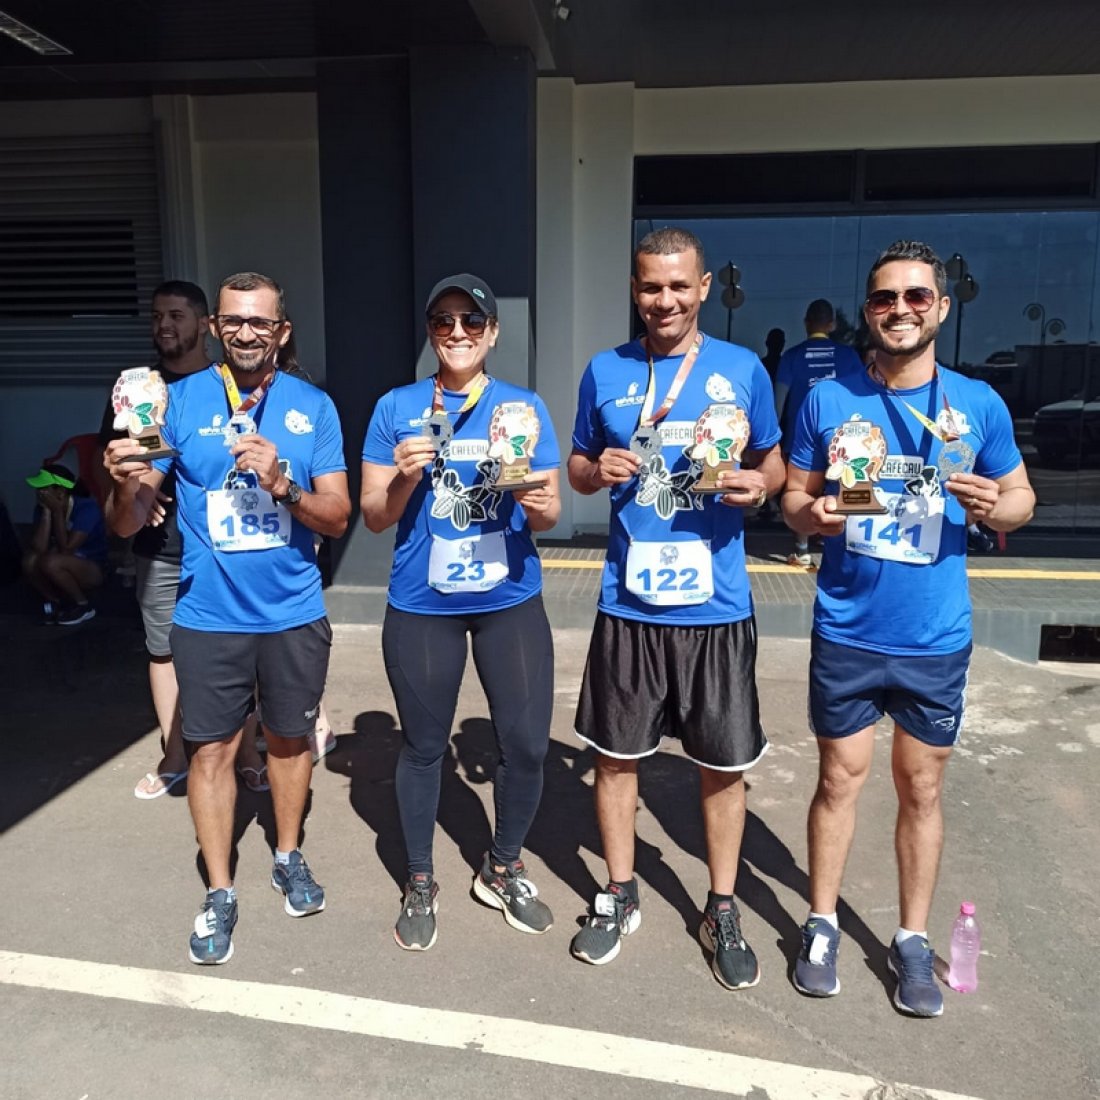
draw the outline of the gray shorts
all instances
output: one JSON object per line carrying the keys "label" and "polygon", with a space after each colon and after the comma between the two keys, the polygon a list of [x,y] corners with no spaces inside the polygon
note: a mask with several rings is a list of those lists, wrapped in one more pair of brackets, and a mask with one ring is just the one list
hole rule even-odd
{"label": "gray shorts", "polygon": [[172,657],[169,639],[180,576],[180,566],[179,562],[151,559],[135,555],[136,577],[136,591],[145,630],[147,651],[154,657]]}
{"label": "gray shorts", "polygon": [[298,627],[270,634],[244,634],[198,631],[175,624],[171,631],[171,646],[180,694],[183,736],[190,743],[230,739],[243,725],[257,697],[265,730],[283,738],[303,737],[315,730],[318,710],[324,690],[333,633],[326,617]]}

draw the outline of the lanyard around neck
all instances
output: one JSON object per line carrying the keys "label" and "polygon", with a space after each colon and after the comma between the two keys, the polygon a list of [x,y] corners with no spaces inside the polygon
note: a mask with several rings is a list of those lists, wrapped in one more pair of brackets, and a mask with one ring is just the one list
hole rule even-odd
{"label": "lanyard around neck", "polygon": [[870,365],[871,377],[885,388],[888,393],[899,399],[930,434],[946,443],[960,438],[954,413],[949,404],[944,383],[937,364],[934,365],[934,381],[940,390],[945,412],[946,430],[941,430],[936,423],[899,396],[896,390],[886,378],[876,363],[872,361]]}
{"label": "lanyard around neck", "polygon": [[703,342],[703,333],[697,333],[694,341],[684,358],[674,377],[666,396],[657,410],[652,411],[656,393],[656,385],[654,360],[647,339],[643,338],[642,345],[647,354],[649,375],[647,389],[639,424],[640,429],[655,426],[668,414],[678,397],[699,355]]}
{"label": "lanyard around neck", "polygon": [[231,412],[235,415],[246,413],[257,406],[265,395],[276,373],[274,367],[251,392],[247,397],[242,400],[236,381],[228,365],[224,362],[219,365],[219,370],[225,389]]}
{"label": "lanyard around neck", "polygon": [[[464,403],[453,415],[460,415],[474,408],[483,394],[491,379],[487,374],[482,373],[475,382],[473,387],[467,395]],[[441,413],[446,414],[443,398],[443,388],[438,371],[433,380],[433,396],[432,407],[433,413]]]}

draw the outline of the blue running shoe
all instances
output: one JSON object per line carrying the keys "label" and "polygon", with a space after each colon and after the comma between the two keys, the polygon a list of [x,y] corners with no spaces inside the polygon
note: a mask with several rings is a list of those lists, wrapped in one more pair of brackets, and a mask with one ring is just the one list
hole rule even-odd
{"label": "blue running shoe", "polygon": [[322,911],[325,907],[325,897],[323,887],[316,882],[299,850],[291,853],[287,864],[274,863],[271,882],[274,889],[284,895],[284,907],[287,914],[293,917],[302,917]]}
{"label": "blue running shoe", "polygon": [[840,937],[840,931],[824,919],[810,919],[801,928],[802,946],[794,967],[793,984],[798,991],[809,996],[822,997],[833,996],[840,992],[840,984],[837,974],[837,959]]}
{"label": "blue running shoe", "polygon": [[935,982],[934,971],[935,952],[924,937],[912,936],[899,944],[895,941],[891,942],[888,957],[889,968],[897,976],[897,986],[894,996],[894,1004],[901,1011],[917,1017],[937,1017],[943,1013],[943,996]]}
{"label": "blue running shoe", "polygon": [[232,935],[238,916],[238,908],[236,898],[231,899],[227,890],[217,889],[208,894],[201,910],[195,920],[193,933],[190,938],[189,958],[193,963],[201,965],[219,965],[228,961],[233,955]]}

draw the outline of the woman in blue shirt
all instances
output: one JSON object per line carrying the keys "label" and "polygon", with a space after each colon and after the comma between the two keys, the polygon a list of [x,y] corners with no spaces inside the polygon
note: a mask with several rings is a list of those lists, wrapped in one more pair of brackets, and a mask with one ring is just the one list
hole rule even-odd
{"label": "woman in blue shirt", "polygon": [[[432,848],[442,769],[466,661],[469,633],[478,674],[487,696],[500,755],[495,781],[496,824],[492,845],[474,879],[474,895],[502,912],[509,926],[534,934],[549,930],[553,916],[526,875],[519,853],[540,801],[553,697],[553,647],[541,597],[541,566],[531,533],[551,529],[560,515],[559,452],[546,406],[534,393],[485,374],[486,360],[499,335],[496,299],[487,284],[476,276],[461,274],[440,281],[429,295],[426,311],[428,337],[439,366],[434,376],[388,392],[377,404],[364,443],[361,506],[366,526],[375,533],[397,526],[383,637],[384,658],[405,738],[396,773],[396,792],[408,859],[408,880],[394,935],[400,948],[425,951],[435,943],[438,887],[433,878]],[[519,490],[496,488],[509,459],[521,460]]]}

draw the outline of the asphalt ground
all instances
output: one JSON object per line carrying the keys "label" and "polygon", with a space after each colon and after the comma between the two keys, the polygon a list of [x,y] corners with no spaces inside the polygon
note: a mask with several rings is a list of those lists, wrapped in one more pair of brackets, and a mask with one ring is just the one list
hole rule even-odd
{"label": "asphalt ground", "polygon": [[183,789],[150,803],[132,798],[133,784],[159,757],[140,629],[133,614],[104,615],[74,631],[34,626],[24,606],[0,615],[0,655],[7,673],[0,747],[0,861],[10,886],[0,917],[0,1096],[14,1100],[128,1098],[319,1096],[685,1097],[717,1092],[759,1100],[853,1097],[898,1100],[950,1094],[993,1100],[1100,1096],[1100,1052],[1095,1025],[1100,833],[1094,807],[1100,771],[1100,682],[1089,668],[1023,664],[984,647],[975,652],[963,739],[948,770],[945,804],[948,841],[929,933],[943,954],[960,900],[975,900],[984,933],[979,990],[967,996],[945,989],[946,1012],[938,1021],[911,1020],[893,1010],[884,951],[898,920],[892,837],[895,807],[885,726],[864,796],[842,904],[841,996],[824,1002],[800,997],[788,980],[807,906],[805,814],[816,776],[816,750],[805,724],[806,640],[762,637],[757,675],[771,750],[749,776],[749,818],[737,888],[745,932],[762,962],[761,984],[733,994],[717,984],[696,935],[707,883],[694,768],[672,745],[642,766],[637,858],[644,922],[609,967],[587,967],[569,957],[568,943],[604,875],[591,798],[593,756],[572,735],[572,718],[587,641],[584,627],[556,629],[557,699],[544,798],[526,850],[529,871],[557,918],[545,937],[521,935],[470,896],[468,886],[490,838],[494,750],[485,701],[469,668],[445,770],[435,853],[440,893],[439,942],[428,954],[402,953],[391,940],[404,866],[392,779],[400,737],[375,625],[337,627],[327,700],[338,748],[316,767],[303,848],[329,899],[323,915],[292,921],[270,887],[270,796],[240,793],[237,822],[240,917],[231,963],[208,971],[186,961],[187,937],[204,892]]}

